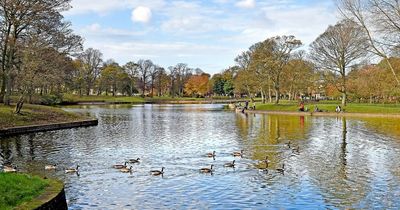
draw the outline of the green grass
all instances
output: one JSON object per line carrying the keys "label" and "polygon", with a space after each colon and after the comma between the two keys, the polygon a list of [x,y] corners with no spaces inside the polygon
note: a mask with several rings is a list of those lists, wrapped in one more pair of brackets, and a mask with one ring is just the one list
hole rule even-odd
{"label": "green grass", "polygon": [[29,201],[43,193],[45,189],[49,182],[38,177],[20,174],[16,174],[0,173],[0,209],[5,210],[12,209],[24,202]]}
{"label": "green grass", "polygon": [[67,122],[80,120],[87,119],[86,117],[78,115],[73,113],[67,112],[61,109],[52,107],[36,105],[25,104],[22,109],[21,114],[14,114],[15,106],[8,106],[0,105],[0,129],[5,128],[18,126],[35,125],[63,122]]}
{"label": "green grass", "polygon": [[63,100],[66,102],[110,102],[135,103],[144,103],[145,101],[145,99],[140,97],[118,96],[115,97],[111,96],[79,96],[70,94],[66,94],[65,96],[64,94]]}
{"label": "green grass", "polygon": [[[346,107],[342,107],[346,113],[371,113],[388,114],[392,114],[396,113],[400,114],[400,105],[390,104],[363,104],[349,103]],[[264,104],[258,103],[256,107],[257,110],[278,111],[298,111],[300,105],[296,102],[283,101],[282,104],[277,105],[273,104]],[[309,110],[313,111],[316,105],[320,109],[324,111],[331,112],[335,112],[336,106],[341,104],[339,102],[335,103],[331,102],[317,102],[315,103],[306,103],[305,105]]]}

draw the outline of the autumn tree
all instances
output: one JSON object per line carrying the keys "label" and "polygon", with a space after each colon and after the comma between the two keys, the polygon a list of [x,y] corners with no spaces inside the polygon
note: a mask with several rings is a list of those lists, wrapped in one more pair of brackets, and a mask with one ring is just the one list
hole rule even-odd
{"label": "autumn tree", "polygon": [[137,63],[138,67],[137,69],[139,80],[139,85],[142,92],[142,97],[145,97],[145,95],[149,81],[149,79],[152,73],[156,67],[151,60],[139,60]]}
{"label": "autumn tree", "polygon": [[211,75],[203,73],[199,75],[192,75],[188,80],[185,85],[185,90],[186,94],[193,96],[200,96],[204,97],[208,92],[208,84],[210,76]]}
{"label": "autumn tree", "polygon": [[347,20],[339,21],[335,26],[331,26],[312,43],[310,47],[311,49],[310,56],[317,66],[321,69],[325,69],[338,76],[336,77],[331,77],[335,80],[332,82],[342,94],[342,105],[346,107],[347,93],[347,73],[352,66],[367,54],[368,46],[366,35],[360,26],[355,22]]}
{"label": "autumn tree", "polygon": [[264,81],[268,79],[272,82],[272,84],[275,94],[275,104],[279,104],[281,93],[281,84],[282,76],[285,65],[287,65],[290,60],[293,51],[300,47],[303,43],[294,36],[276,36],[278,37],[273,37],[255,45],[254,47],[254,51],[251,56],[251,62],[250,66],[253,68],[257,75],[256,78],[260,78]]}

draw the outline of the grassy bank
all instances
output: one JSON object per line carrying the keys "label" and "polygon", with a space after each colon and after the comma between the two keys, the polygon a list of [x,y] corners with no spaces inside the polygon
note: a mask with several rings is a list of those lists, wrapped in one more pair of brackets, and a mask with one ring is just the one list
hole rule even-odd
{"label": "grassy bank", "polygon": [[61,109],[52,107],[36,105],[31,105],[27,104],[23,106],[21,114],[14,114],[15,106],[8,106],[0,105],[0,129],[18,126],[37,125],[47,124],[51,123],[68,122],[87,119],[86,117],[82,116],[72,113],[64,111]]}
{"label": "grassy bank", "polygon": [[38,177],[20,174],[16,174],[0,173],[0,209],[5,210],[12,209],[21,204],[25,202],[29,201],[43,193],[45,189],[49,182]]}
{"label": "grassy bank", "polygon": [[[388,104],[362,104],[350,103],[346,107],[342,107],[346,113],[369,113],[390,114],[396,114],[394,113],[400,114],[400,105]],[[256,108],[257,110],[274,111],[298,111],[299,107],[298,103],[284,102],[278,105],[272,104],[257,104]],[[316,106],[321,110],[325,112],[335,112],[336,107],[340,103],[326,102],[321,102],[317,103],[310,103],[305,105],[310,111],[314,111]]]}
{"label": "grassy bank", "polygon": [[143,98],[139,97],[117,96],[118,97],[109,96],[83,96],[73,95],[67,94],[69,95],[64,95],[63,100],[63,101],[68,103],[83,102],[98,102],[117,103],[144,103],[147,101]]}

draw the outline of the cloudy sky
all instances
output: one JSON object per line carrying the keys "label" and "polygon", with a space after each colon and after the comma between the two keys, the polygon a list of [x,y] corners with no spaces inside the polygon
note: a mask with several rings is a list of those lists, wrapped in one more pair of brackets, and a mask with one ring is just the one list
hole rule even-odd
{"label": "cloudy sky", "polygon": [[155,63],[164,67],[170,66],[183,62],[194,68],[198,67],[209,73],[216,73],[234,64],[234,58],[240,53],[255,43],[277,35],[293,35],[302,40],[306,47],[310,43],[330,25],[337,21],[337,15],[335,3],[331,0],[192,0],[72,0],[73,8],[64,14],[67,20],[71,21],[75,32],[85,38],[85,48],[93,47],[102,51],[105,59],[114,59],[122,65],[129,61],[136,61],[140,59],[150,59]]}

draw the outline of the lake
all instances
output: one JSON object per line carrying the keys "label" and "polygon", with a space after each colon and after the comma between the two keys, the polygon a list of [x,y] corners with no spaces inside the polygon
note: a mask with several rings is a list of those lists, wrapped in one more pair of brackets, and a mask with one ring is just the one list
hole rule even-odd
{"label": "lake", "polygon": [[[64,108],[67,110],[99,118],[99,126],[32,134],[0,139],[0,151],[5,157],[2,161],[18,165],[21,171],[60,179],[64,182],[69,209],[278,209],[343,209],[347,208],[370,209],[400,209],[400,119],[382,118],[348,118],[242,114],[224,110],[222,105],[114,105],[112,106],[81,106]],[[140,157],[140,164],[128,164],[133,166],[133,173],[124,173],[112,168],[113,164],[123,164],[126,160]],[[79,174],[65,174],[63,168],[76,167],[78,163],[81,167]],[[165,167],[164,176],[152,176],[148,171]],[[211,174],[201,174],[199,168],[209,167],[213,163],[215,171]],[[50,172],[43,169],[46,164],[58,164],[59,170]],[[232,152],[243,150],[243,157],[233,157]],[[235,161],[235,168],[223,167],[224,163]],[[206,157],[206,153],[216,151],[215,159]],[[265,166],[265,156],[269,157],[268,171],[264,170]],[[275,169],[282,168],[283,163],[285,168],[284,173],[280,173]]]}

